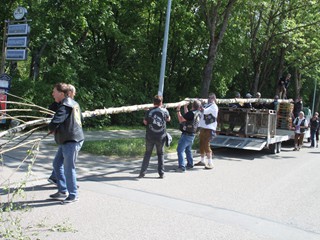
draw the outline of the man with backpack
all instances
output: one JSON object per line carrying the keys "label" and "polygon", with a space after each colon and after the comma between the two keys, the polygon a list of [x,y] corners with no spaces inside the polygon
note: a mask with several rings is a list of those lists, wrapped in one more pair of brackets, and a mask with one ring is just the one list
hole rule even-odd
{"label": "man with backpack", "polygon": [[[182,133],[178,143],[177,149],[178,161],[178,168],[175,170],[178,172],[185,172],[186,168],[189,169],[193,168],[193,162],[192,147],[195,137],[200,119],[200,111],[199,111],[201,104],[199,100],[194,100],[192,104],[192,108],[189,112],[188,108],[188,104],[184,105],[184,114],[182,115],[180,111],[180,106],[176,109],[177,111],[178,120],[180,125],[180,129]],[[187,165],[185,165],[184,156],[184,151],[187,159]]]}
{"label": "man with backpack", "polygon": [[163,100],[163,96],[155,95],[153,101],[154,107],[148,110],[143,121],[144,125],[146,125],[146,150],[144,156],[143,161],[140,172],[138,178],[144,178],[149,164],[150,159],[154,146],[156,146],[156,148],[158,159],[158,170],[159,178],[164,178],[164,146],[166,139],[166,122],[171,120],[169,113],[167,109],[162,107]]}

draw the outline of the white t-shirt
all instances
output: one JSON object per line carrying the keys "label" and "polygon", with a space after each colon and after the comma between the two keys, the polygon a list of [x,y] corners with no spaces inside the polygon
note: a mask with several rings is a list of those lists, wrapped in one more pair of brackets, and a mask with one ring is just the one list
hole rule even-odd
{"label": "white t-shirt", "polygon": [[[199,125],[199,127],[206,129],[216,130],[217,124],[218,110],[218,106],[215,104],[217,103],[212,103],[204,105],[204,109],[202,113],[201,112],[201,117]],[[212,123],[206,124],[205,122],[205,118],[209,116],[212,115],[215,119],[216,120]]]}

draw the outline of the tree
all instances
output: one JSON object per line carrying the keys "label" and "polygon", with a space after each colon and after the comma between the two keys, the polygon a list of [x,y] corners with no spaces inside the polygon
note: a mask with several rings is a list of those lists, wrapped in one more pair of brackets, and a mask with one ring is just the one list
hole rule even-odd
{"label": "tree", "polygon": [[[301,86],[300,73],[302,67],[301,60],[306,57],[304,51],[295,51],[296,48],[306,47],[307,44],[313,49],[318,49],[318,47],[309,45],[310,41],[306,40],[310,37],[310,29],[316,27],[319,21],[316,17],[317,6],[315,1],[308,1],[304,2],[292,0],[291,1],[279,0],[274,1],[262,1],[250,6],[251,11],[249,34],[251,43],[250,48],[250,53],[253,72],[251,90],[255,92],[259,91],[267,86],[272,89],[276,89],[278,79],[287,72],[291,71],[296,84],[296,95],[299,95]],[[308,61],[314,62],[309,57]]]}
{"label": "tree", "polygon": [[[167,0],[95,0],[91,1],[81,0],[49,0],[45,1],[31,0],[5,1],[0,11],[1,15],[10,18],[13,11],[18,4],[27,8],[28,18],[32,19],[28,61],[13,63],[17,66],[12,82],[12,93],[28,99],[39,105],[48,106],[52,100],[50,93],[52,86],[59,80],[75,85],[78,93],[76,97],[84,110],[89,110],[148,103],[158,89],[159,76]],[[309,99],[314,85],[314,79],[318,79],[319,39],[317,2],[313,0],[300,1],[296,0],[248,0],[244,1],[228,0],[174,0],[172,4],[164,95],[165,102],[177,102],[187,97],[206,97],[209,91],[215,91],[219,97],[232,97],[235,90],[243,93],[260,91],[264,97],[273,97],[277,80],[288,71],[292,74],[292,83],[289,90],[290,96],[301,94]],[[121,115],[111,118],[111,122],[129,124],[141,121],[141,114]],[[299,85],[293,84],[297,80]]]}
{"label": "tree", "polygon": [[224,35],[227,28],[228,22],[232,8],[234,4],[237,0],[230,0],[226,1],[220,0],[215,1],[205,0],[199,0],[200,6],[201,9],[205,18],[206,25],[209,32],[209,40],[207,57],[207,61],[203,69],[203,75],[201,87],[201,97],[205,98],[208,96],[210,85],[212,78],[212,74],[217,53],[218,48],[222,40]]}

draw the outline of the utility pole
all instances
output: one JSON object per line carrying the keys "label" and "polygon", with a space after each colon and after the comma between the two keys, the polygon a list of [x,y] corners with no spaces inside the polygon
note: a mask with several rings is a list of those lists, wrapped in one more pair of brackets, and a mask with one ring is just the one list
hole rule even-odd
{"label": "utility pole", "polygon": [[313,99],[312,108],[312,117],[314,115],[315,111],[315,105],[316,91],[317,85],[317,81],[315,78],[314,83],[315,84],[314,87]]}
{"label": "utility pole", "polygon": [[166,62],[167,52],[168,38],[170,21],[171,7],[171,0],[168,0],[168,4],[166,14],[166,21],[165,26],[164,39],[162,51],[162,57],[160,73],[159,85],[158,94],[159,96],[163,96],[164,82],[165,72]]}

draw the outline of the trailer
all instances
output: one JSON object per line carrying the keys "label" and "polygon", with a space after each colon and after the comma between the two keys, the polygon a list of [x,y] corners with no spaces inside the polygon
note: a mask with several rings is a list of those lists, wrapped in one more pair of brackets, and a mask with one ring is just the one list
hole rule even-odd
{"label": "trailer", "polygon": [[212,147],[223,147],[240,149],[253,150],[259,151],[263,149],[268,149],[272,154],[281,153],[281,146],[282,142],[287,141],[294,138],[294,131],[292,131],[292,119],[290,113],[292,110],[292,105],[285,104],[287,105],[280,105],[277,111],[266,109],[227,108],[229,107],[219,108],[218,122],[217,129],[217,134],[210,143]]}

